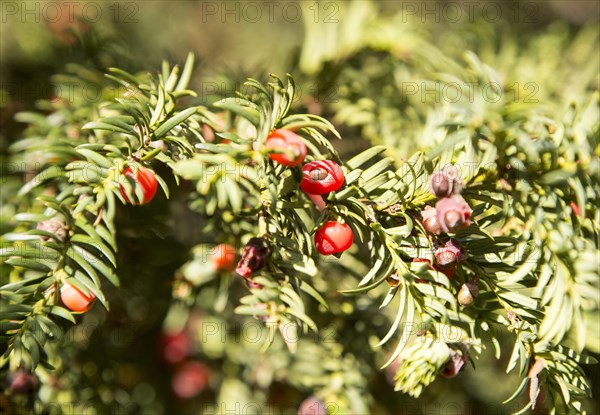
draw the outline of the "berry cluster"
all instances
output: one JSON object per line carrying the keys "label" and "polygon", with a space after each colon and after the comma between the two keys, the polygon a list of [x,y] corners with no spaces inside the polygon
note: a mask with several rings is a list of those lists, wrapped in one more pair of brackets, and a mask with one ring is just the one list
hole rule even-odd
{"label": "berry cluster", "polygon": [[[306,163],[302,168],[302,179],[299,186],[317,205],[321,211],[325,206],[323,195],[340,189],[345,181],[344,174],[339,164],[331,160],[319,160]],[[285,166],[292,167],[299,166],[304,160],[306,153],[306,147],[301,138],[291,131],[283,129],[279,129],[272,132],[266,140],[266,149],[278,151],[273,153],[268,156],[274,161]],[[353,244],[353,234],[350,225],[336,221],[327,221],[315,234],[314,239],[317,250],[323,255],[329,255],[339,253],[348,249]]]}
{"label": "berry cluster", "polygon": [[[121,184],[119,188],[121,195],[126,203],[137,205],[145,204],[150,202],[157,192],[158,182],[155,175],[152,170],[141,166],[127,166],[122,174],[131,182],[135,195],[137,187],[141,187],[141,191],[142,197],[139,201],[131,200],[126,191],[125,187]],[[60,297],[63,304],[72,311],[81,313],[86,312],[90,309],[96,296],[91,292],[87,294],[69,282],[63,281],[60,291]],[[43,222],[38,225],[38,229],[50,232],[61,240],[66,237],[66,225],[60,220],[52,220]],[[41,240],[48,240],[48,237],[42,235]]]}
{"label": "berry cluster", "polygon": [[174,331],[164,330],[161,334],[158,340],[158,347],[159,357],[161,361],[172,369],[171,387],[176,397],[183,399],[190,399],[202,393],[207,388],[210,375],[210,369],[202,363],[197,361],[193,360],[192,338],[190,336],[190,330],[187,325],[182,328]]}
{"label": "berry cluster", "polygon": [[[322,196],[341,188],[345,179],[341,166],[332,160],[319,160],[306,163],[302,168],[302,177],[299,186],[316,205],[322,211],[326,205]],[[307,152],[306,146],[302,139],[294,132],[284,129],[276,129],[266,138],[265,145],[269,158],[276,163],[288,167],[298,167],[303,163]],[[350,225],[334,220],[329,220],[314,235],[314,242],[318,252],[325,256],[340,253],[348,249],[352,245],[354,237]],[[263,267],[270,252],[267,242],[262,238],[252,238],[246,245],[236,268],[236,272],[245,278],[250,288],[261,288],[259,284],[254,283],[250,278],[253,273]]]}

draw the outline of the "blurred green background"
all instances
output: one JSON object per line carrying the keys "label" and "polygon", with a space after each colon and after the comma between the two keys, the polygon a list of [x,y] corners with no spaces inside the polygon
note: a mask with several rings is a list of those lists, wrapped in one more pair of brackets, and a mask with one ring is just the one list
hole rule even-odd
{"label": "blurred green background", "polygon": [[[327,48],[336,45],[335,34],[323,39],[305,38],[305,24],[318,24],[334,31],[336,26],[349,26],[342,35],[350,38],[349,42],[341,41],[340,50],[352,42],[352,16],[343,12],[349,2],[327,1],[192,1],[2,1],[0,33],[0,118],[3,131],[0,135],[0,148],[3,153],[20,128],[11,121],[16,112],[31,107],[37,99],[69,95],[69,87],[56,88],[57,83],[50,81],[51,75],[62,71],[68,62],[82,63],[99,69],[114,66],[130,71],[156,71],[164,59],[174,63],[182,63],[190,50],[199,58],[192,86],[198,93],[200,102],[209,103],[240,88],[244,80],[250,76],[262,79],[269,73],[314,76],[319,67],[313,66],[328,56],[311,56],[310,50],[300,51],[305,40]],[[374,3],[381,15],[398,15],[397,24],[417,38],[422,36],[446,49],[473,48],[486,43],[499,45],[502,38],[508,36],[524,47],[538,32],[558,27],[557,35],[574,34],[582,27],[598,21],[599,3],[593,0],[503,1],[379,1],[357,0],[356,3]],[[317,78],[302,92],[306,95],[319,87]],[[530,71],[518,74],[534,80],[536,75]],[[327,92],[325,99],[332,98],[335,90]],[[89,90],[89,98],[94,99],[96,90]]]}
{"label": "blurred green background", "polygon": [[[9,145],[17,139],[24,126],[12,120],[15,113],[33,108],[37,100],[68,95],[68,89],[56,90],[50,76],[62,71],[68,63],[75,62],[100,70],[114,66],[131,71],[158,71],[163,60],[181,64],[188,52],[193,51],[199,61],[190,87],[198,92],[198,101],[207,105],[225,95],[230,95],[249,76],[265,80],[267,73],[284,74],[289,71],[309,88],[316,88],[329,73],[315,63],[310,49],[301,50],[304,42],[328,43],[336,40],[324,38],[306,38],[307,22],[319,23],[331,28],[344,24],[346,2],[307,0],[302,6],[296,1],[46,1],[1,1],[0,33],[0,151],[5,157]],[[188,257],[187,249],[193,244],[211,241],[211,236],[194,234],[195,216],[183,211],[182,204],[163,201],[145,209],[143,217],[133,209],[123,208],[119,217],[120,274],[125,287],[109,294],[113,305],[110,313],[96,312],[85,316],[82,327],[101,327],[90,337],[74,337],[79,353],[74,371],[81,371],[90,384],[82,386],[77,399],[85,399],[87,387],[89,398],[120,402],[122,413],[214,413],[214,393],[210,388],[192,400],[178,398],[171,385],[174,368],[160,361],[163,323],[171,302],[171,277]],[[538,34],[547,31],[568,37],[577,34],[583,27],[597,24],[600,3],[596,1],[492,1],[446,2],[374,1],[381,15],[399,15],[398,25],[406,24],[407,33],[425,37],[441,48],[475,47],[510,37],[523,49]],[[507,367],[504,360],[496,361],[488,350],[479,363],[477,371],[452,380],[442,379],[418,401],[393,393],[383,373],[371,379],[370,389],[375,399],[374,408],[382,413],[399,414],[497,414],[511,412],[499,403],[511,393],[517,382],[515,377],[496,378]],[[291,391],[275,381],[271,386],[270,402],[292,414],[304,395]],[[244,365],[243,358],[261,362],[256,350],[248,352],[239,348],[230,352],[232,374]],[[336,144],[344,154],[367,144],[351,134],[348,139]],[[213,352],[206,345],[194,352],[207,360],[222,358],[224,351],[218,348]],[[273,368],[265,361],[263,370],[243,377],[269,377],[282,368]],[[220,328],[226,323],[218,316],[203,316],[209,310],[198,310],[197,321],[215,321]],[[597,367],[589,367],[596,397],[600,393]],[[188,219],[184,223],[173,223],[173,216],[181,214]],[[316,103],[304,102],[307,109],[320,108],[316,93]],[[284,353],[280,343],[272,353]],[[237,385],[220,386],[230,387],[235,397]],[[160,224],[149,228],[143,225],[148,222]],[[253,397],[238,397],[240,403]],[[535,79],[536,72],[525,74]],[[559,61],[561,56],[548,57]]]}
{"label": "blurred green background", "polygon": [[[190,50],[200,57],[200,67],[195,76],[205,77],[228,71],[239,75],[256,74],[266,71],[281,74],[293,68],[294,55],[300,51],[304,35],[303,21],[321,22],[333,26],[343,23],[344,2],[326,1],[305,1],[303,9],[298,1],[151,1],[3,1],[0,31],[0,77],[3,93],[0,103],[3,111],[30,104],[37,98],[48,97],[51,91],[48,85],[49,76],[62,69],[66,62],[86,62],[101,67],[115,65],[132,71],[157,68],[164,59],[181,63]],[[434,39],[443,39],[448,31],[464,28],[465,23],[484,21],[515,35],[524,43],[529,36],[558,21],[566,23],[572,32],[585,23],[598,19],[598,2],[591,0],[575,1],[563,0],[541,1],[480,1],[468,2],[402,1],[375,1],[382,14],[401,12],[404,17],[399,23],[418,26],[417,30],[431,31]],[[69,32],[75,27],[83,30],[80,39]],[[81,16],[87,23],[77,23]]]}

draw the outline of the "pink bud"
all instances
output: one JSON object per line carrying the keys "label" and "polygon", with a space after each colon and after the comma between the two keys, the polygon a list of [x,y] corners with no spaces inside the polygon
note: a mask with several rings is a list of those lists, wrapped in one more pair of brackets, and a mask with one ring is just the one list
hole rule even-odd
{"label": "pink bud", "polygon": [[303,401],[300,406],[298,410],[298,415],[327,415],[327,409],[324,403],[320,400],[313,396],[311,396]]}
{"label": "pink bud", "polygon": [[430,206],[426,206],[424,210],[421,213],[423,225],[426,231],[438,235],[441,231],[441,227],[437,218],[437,213],[436,209]]}
{"label": "pink bud", "polygon": [[[37,229],[49,232],[55,235],[60,241],[64,240],[67,234],[67,228],[66,223],[62,220],[58,218],[53,218],[46,221],[38,222]],[[47,236],[43,235],[39,237],[42,241],[46,241],[50,239],[54,240],[56,238],[51,238]]]}
{"label": "pink bud", "polygon": [[459,176],[459,172],[456,166],[452,165],[446,165],[443,169],[433,173],[429,181],[429,188],[432,194],[440,198],[451,196],[453,194],[460,194],[463,189],[464,183]]}
{"label": "pink bud", "polygon": [[471,209],[465,200],[460,195],[455,195],[438,200],[436,205],[437,217],[439,223],[442,231],[446,233],[452,233],[457,231],[470,225]]}

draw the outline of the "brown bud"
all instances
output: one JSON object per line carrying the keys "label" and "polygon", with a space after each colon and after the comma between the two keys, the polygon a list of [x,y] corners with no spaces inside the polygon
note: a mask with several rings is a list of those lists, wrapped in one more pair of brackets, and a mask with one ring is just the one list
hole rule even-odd
{"label": "brown bud", "polygon": [[442,231],[446,233],[452,233],[457,231],[470,225],[471,209],[465,200],[461,196],[456,195],[444,198],[438,201],[435,208],[436,208],[437,218]]}
{"label": "brown bud", "polygon": [[391,273],[386,279],[386,280],[390,286],[391,287],[398,287],[400,283],[400,281],[399,277],[397,273]]}
{"label": "brown bud", "polygon": [[236,272],[245,278],[248,278],[251,274],[260,269],[266,264],[267,257],[269,253],[269,248],[267,242],[262,238],[252,238],[245,247],[241,258],[237,265]]}
{"label": "brown bud", "polygon": [[453,192],[454,181],[447,173],[442,171],[439,171],[432,174],[429,181],[429,188],[432,194],[433,194],[439,198],[450,196]]}
{"label": "brown bud", "polygon": [[468,306],[472,304],[479,293],[479,289],[476,283],[464,283],[461,287],[457,296],[458,302],[463,306]]}
{"label": "brown bud", "polygon": [[441,227],[437,218],[437,213],[436,209],[430,206],[426,206],[424,210],[421,213],[423,225],[426,231],[438,235],[441,231]]}
{"label": "brown bud", "polygon": [[442,248],[442,252],[436,252],[435,258],[436,264],[440,269],[445,270],[453,268],[457,265],[458,259],[457,255],[453,252]]}
{"label": "brown bud", "polygon": [[441,270],[447,270],[455,268],[458,263],[464,260],[464,254],[462,248],[458,242],[453,239],[449,239],[445,244],[445,245],[438,248],[434,251],[435,266]]}
{"label": "brown bud", "polygon": [[[46,221],[38,222],[37,229],[49,232],[55,235],[58,240],[63,241],[67,234],[67,227],[64,221],[58,218],[53,218]],[[39,237],[42,241],[46,241],[50,239],[56,239],[43,235]]]}
{"label": "brown bud", "polygon": [[450,357],[444,368],[441,373],[442,376],[449,378],[455,377],[457,375],[464,365],[466,360],[462,353],[454,349],[450,349]]}

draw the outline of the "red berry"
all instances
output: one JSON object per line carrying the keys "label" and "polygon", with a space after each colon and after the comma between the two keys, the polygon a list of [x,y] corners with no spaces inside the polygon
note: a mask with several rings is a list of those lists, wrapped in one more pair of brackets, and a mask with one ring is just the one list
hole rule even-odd
{"label": "red berry", "polygon": [[577,216],[580,216],[580,209],[578,205],[574,202],[571,202],[570,205],[574,214]]}
{"label": "red berry", "polygon": [[34,392],[37,387],[39,383],[37,376],[33,373],[21,368],[14,372],[9,372],[7,379],[7,387],[12,393],[19,394],[28,394]]}
{"label": "red berry", "polygon": [[[295,167],[299,165],[303,162],[307,152],[307,149],[305,144],[299,136],[290,130],[282,129],[277,129],[270,134],[266,140],[265,145],[268,150],[275,150],[282,151],[282,153],[270,153],[269,156],[271,160],[288,167]],[[292,154],[295,157],[292,159],[288,153]]]}
{"label": "red berry", "polygon": [[344,182],[344,175],[342,169],[336,162],[329,160],[321,160],[307,163],[302,168],[303,174],[303,178],[300,183],[300,188],[308,194],[319,195],[325,194],[340,189]]}
{"label": "red berry", "polygon": [[155,195],[157,191],[158,183],[153,171],[147,168],[138,165],[137,168],[132,169],[130,166],[126,168],[123,173],[127,178],[133,182],[134,192],[137,186],[142,186],[143,197],[142,200],[138,202],[130,200],[127,195],[123,186],[120,186],[120,192],[126,202],[135,205],[139,205],[149,203]]}
{"label": "red berry", "polygon": [[181,362],[189,355],[190,347],[190,341],[188,335],[184,330],[176,333],[163,333],[160,339],[160,343],[162,351],[162,356],[167,363],[174,364]]}
{"label": "red berry", "polygon": [[328,221],[325,225],[316,232],[314,238],[316,249],[323,255],[329,255],[345,251],[353,244],[353,233],[349,225],[334,221]]}
{"label": "red berry", "polygon": [[185,362],[182,366],[178,367],[172,379],[171,385],[174,392],[178,397],[185,399],[191,398],[201,393],[206,387],[208,385],[209,375],[208,369],[200,362]]}
{"label": "red berry", "polygon": [[80,290],[75,286],[65,282],[61,289],[60,296],[62,303],[68,308],[72,311],[79,312],[84,312],[89,310],[95,297],[94,293],[87,295]]}
{"label": "red berry", "polygon": [[235,263],[236,251],[234,247],[228,244],[221,244],[216,246],[211,254],[211,265],[215,271],[233,271]]}

